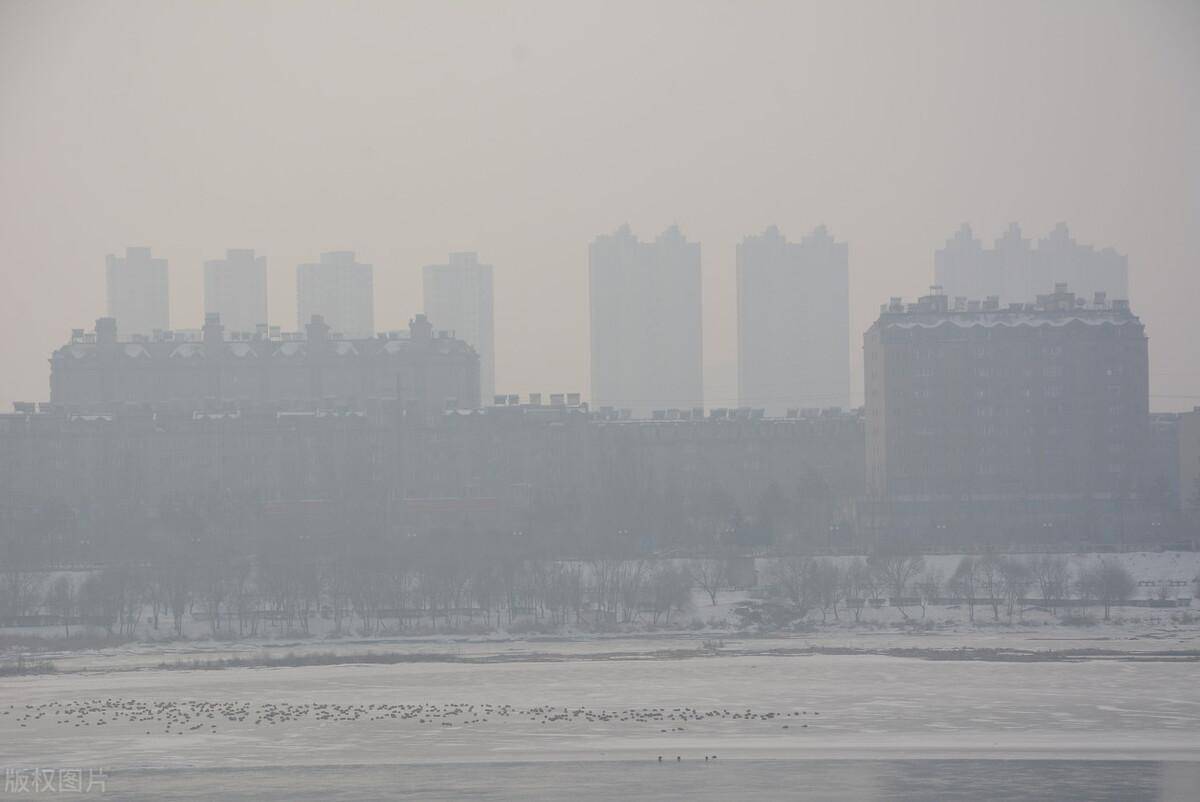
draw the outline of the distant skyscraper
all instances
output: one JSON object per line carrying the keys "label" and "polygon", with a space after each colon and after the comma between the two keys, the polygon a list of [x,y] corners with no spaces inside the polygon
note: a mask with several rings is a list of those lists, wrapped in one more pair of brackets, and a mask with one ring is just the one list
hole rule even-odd
{"label": "distant skyscraper", "polygon": [[122,335],[150,335],[156,330],[169,330],[168,268],[166,259],[151,258],[151,248],[127,247],[125,257],[107,255],[106,262],[107,316],[115,319]]}
{"label": "distant skyscraper", "polygon": [[423,281],[425,314],[436,329],[453,331],[457,337],[475,348],[480,358],[481,397],[485,404],[491,403],[495,389],[494,363],[493,269],[491,265],[480,264],[474,252],[450,253],[448,264],[430,265],[424,268]]}
{"label": "distant skyscraper", "polygon": [[205,261],[204,305],[206,314],[218,314],[226,332],[253,332],[258,324],[267,324],[267,293],[266,260],[264,256],[256,256],[253,249],[229,249],[224,259]]}
{"label": "distant skyscraper", "polygon": [[849,406],[849,345],[848,244],[836,242],[822,225],[798,243],[789,243],[774,225],[758,236],[747,237],[737,247],[739,404],[767,410],[769,415],[783,415],[788,408],[841,407]]}
{"label": "distant skyscraper", "polygon": [[625,225],[612,234],[598,237],[589,247],[589,285],[591,353],[591,392],[593,405],[629,409],[637,416],[645,416],[656,409],[703,407],[701,265],[700,244],[687,241],[676,226],[669,227],[653,243],[639,242]]}
{"label": "distant skyscraper", "polygon": [[297,269],[297,326],[302,329],[314,315],[321,315],[332,331],[348,338],[366,338],[374,335],[373,304],[373,266],[355,262],[355,254],[350,251],[321,253],[320,262],[299,265]]}
{"label": "distant skyscraper", "polygon": [[1082,295],[1092,296],[1097,292],[1104,292],[1108,298],[1128,299],[1127,258],[1108,247],[1098,251],[1092,247],[1078,244],[1071,238],[1066,225],[1061,223],[1034,248],[1029,240],[1024,238],[1018,225],[1013,222],[991,249],[985,249],[965,223],[935,256],[935,281],[950,298],[984,299],[995,296],[1002,302],[1032,302],[1038,295],[1052,292],[1056,284],[1065,283]]}

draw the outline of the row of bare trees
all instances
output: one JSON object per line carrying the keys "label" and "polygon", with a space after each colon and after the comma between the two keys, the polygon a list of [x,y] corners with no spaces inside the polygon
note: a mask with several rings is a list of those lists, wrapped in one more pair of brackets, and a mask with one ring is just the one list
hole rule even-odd
{"label": "row of bare trees", "polygon": [[521,554],[521,547],[494,533],[485,538],[442,531],[434,537],[389,541],[324,542],[266,537],[249,550],[222,539],[177,537],[155,545],[141,562],[112,564],[98,571],[50,574],[28,571],[4,573],[0,581],[0,617],[48,615],[60,620],[69,636],[72,622],[103,626],[111,633],[130,636],[142,625],[153,631],[169,628],[177,636],[185,635],[185,621],[200,622],[211,636],[256,636],[269,630],[307,635],[314,620],[329,620],[333,631],[373,633],[422,627],[473,627],[490,629],[514,625],[561,625],[670,624],[691,607],[692,572],[671,561],[603,557],[573,561],[533,559]]}
{"label": "row of bare trees", "polygon": [[[689,609],[694,589],[702,590],[713,607],[730,583],[727,561],[719,559],[651,560],[606,552],[574,560],[542,559],[515,534],[441,531],[420,538],[316,538],[268,532],[249,542],[228,529],[191,526],[183,515],[167,535],[148,542],[138,560],[115,562],[98,571],[44,575],[12,561],[0,562],[0,619],[43,614],[59,619],[69,635],[72,624],[101,625],[114,634],[132,637],[141,625],[152,630],[168,629],[182,637],[187,620],[203,624],[212,636],[255,636],[270,631],[309,634],[314,620],[328,620],[334,632],[376,633],[426,627],[503,628],[519,625],[669,625]],[[1119,562],[1102,559],[1074,561],[1060,555],[962,557],[949,577],[919,554],[881,550],[864,557],[844,559],[788,555],[768,561],[762,580],[772,595],[803,615],[819,612],[822,622],[841,620],[843,610],[859,622],[865,608],[889,603],[907,619],[918,606],[923,619],[930,604],[962,604],[973,622],[977,606],[991,610],[993,620],[1018,617],[1031,602],[1054,611],[1079,599],[1101,605],[1107,620],[1112,606],[1133,596],[1137,583]]]}
{"label": "row of bare trees", "polygon": [[1107,621],[1112,606],[1132,598],[1137,584],[1129,569],[1117,561],[1101,559],[1076,564],[1063,555],[1052,554],[1018,557],[991,554],[962,557],[949,577],[927,562],[923,556],[900,551],[879,551],[866,557],[840,561],[836,559],[786,555],[770,563],[765,579],[772,594],[802,611],[819,610],[824,623],[830,613],[837,621],[839,605],[851,611],[857,623],[868,603],[878,608],[886,600],[908,619],[908,608],[920,606],[923,618],[930,604],[949,603],[966,605],[971,622],[975,622],[975,608],[981,604],[991,609],[994,620],[1018,616],[1036,593],[1036,603],[1054,612],[1074,599],[1101,605]]}

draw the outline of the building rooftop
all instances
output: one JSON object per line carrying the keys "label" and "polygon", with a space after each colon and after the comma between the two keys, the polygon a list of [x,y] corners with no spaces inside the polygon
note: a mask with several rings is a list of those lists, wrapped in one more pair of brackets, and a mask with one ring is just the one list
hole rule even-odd
{"label": "building rooftop", "polygon": [[152,335],[119,336],[118,322],[112,318],[98,318],[93,332],[74,329],[69,342],[54,352],[53,360],[87,360],[98,357],[102,350],[132,360],[203,360],[215,356],[227,359],[280,359],[303,358],[319,346],[323,355],[339,357],[389,356],[416,350],[450,353],[473,354],[474,348],[446,332],[434,331],[424,315],[416,315],[407,331],[381,332],[370,338],[353,339],[329,330],[321,316],[315,314],[303,332],[282,332],[279,327],[260,325],[255,332],[225,332],[217,315],[209,314],[202,330],[155,331]]}
{"label": "building rooftop", "polygon": [[1069,291],[1066,284],[1057,284],[1054,293],[1038,296],[1033,303],[1010,303],[1002,306],[997,295],[981,300],[969,300],[963,297],[949,298],[937,287],[914,303],[906,303],[899,297],[892,298],[889,303],[881,305],[881,314],[877,326],[902,329],[931,328],[947,325],[963,327],[1060,327],[1073,324],[1094,325],[1140,325],[1140,320],[1131,311],[1127,300],[1109,300],[1103,292],[1096,293],[1091,302]]}

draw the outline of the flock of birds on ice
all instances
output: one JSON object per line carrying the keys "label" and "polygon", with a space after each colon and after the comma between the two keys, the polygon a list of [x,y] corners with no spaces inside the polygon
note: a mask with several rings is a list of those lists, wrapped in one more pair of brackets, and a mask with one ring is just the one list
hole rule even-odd
{"label": "flock of birds on ice", "polygon": [[[18,729],[47,724],[75,728],[103,728],[121,724],[126,732],[143,728],[144,735],[216,734],[220,729],[245,725],[267,727],[299,722],[326,724],[343,722],[402,721],[428,727],[451,728],[478,725],[501,720],[535,723],[545,727],[575,723],[602,724],[645,724],[658,726],[660,733],[684,732],[686,724],[727,721],[754,721],[777,725],[782,729],[806,729],[821,713],[807,710],[757,712],[748,708],[739,710],[724,708],[701,710],[690,707],[642,707],[617,710],[551,706],[519,707],[506,704],[476,704],[470,703],[422,704],[256,703],[238,701],[154,700],[106,698],[9,706],[0,712],[0,724],[6,719]],[[704,760],[717,759],[717,755],[704,754]]]}

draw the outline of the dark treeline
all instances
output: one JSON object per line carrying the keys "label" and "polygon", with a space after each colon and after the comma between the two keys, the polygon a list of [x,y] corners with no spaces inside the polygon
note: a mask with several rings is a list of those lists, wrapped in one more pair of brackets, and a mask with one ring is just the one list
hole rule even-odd
{"label": "dark treeline", "polygon": [[25,617],[41,611],[70,627],[70,621],[102,626],[117,634],[132,635],[140,625],[184,635],[184,620],[207,621],[212,635],[256,636],[274,632],[308,635],[314,618],[331,619],[334,633],[448,629],[488,630],[511,626],[519,620],[535,625],[671,624],[692,605],[693,578],[687,567],[666,561],[608,558],[567,562],[523,558],[502,550],[502,541],[445,532],[398,543],[358,542],[348,548],[327,548],[328,544],[265,539],[254,553],[217,541],[189,540],[155,544],[143,562],[112,564],[90,571],[78,586],[64,573],[47,582],[46,572],[22,571],[10,562],[2,566],[0,614]]}
{"label": "dark treeline", "polygon": [[[24,530],[24,537],[7,537],[0,558],[0,616],[8,620],[42,616],[46,624],[101,626],[113,634],[132,638],[137,632],[244,637],[281,633],[308,635],[315,621],[323,621],[322,632],[363,634],[532,628],[638,626],[705,626],[703,605],[693,609],[694,590],[715,608],[720,590],[756,582],[733,575],[737,550],[715,538],[708,556],[647,556],[626,529],[568,550],[531,532],[441,528],[410,536],[396,534],[383,524],[383,512],[366,503],[335,521],[304,513],[304,505],[288,505],[291,515],[274,517],[252,500],[227,494],[221,497],[168,499],[154,522],[135,527],[131,516],[120,538],[95,545],[109,558],[78,573],[45,570],[47,532]],[[759,592],[734,610],[738,624],[780,629],[810,620],[861,622],[865,610],[889,605],[906,619],[925,616],[927,605],[962,604],[973,622],[980,605],[995,619],[1019,617],[1032,597],[1052,611],[1075,598],[1109,607],[1134,595],[1135,580],[1119,562],[1099,559],[1077,565],[1063,555],[962,557],[948,577],[914,552],[878,550],[863,558],[810,557],[791,549],[764,561]]]}
{"label": "dark treeline", "polygon": [[78,584],[63,572],[47,584],[48,547],[55,539],[47,531],[27,530],[5,539],[0,560],[0,615],[12,618],[42,613],[67,622],[101,624],[117,634],[131,635],[140,624],[184,634],[184,619],[207,620],[212,634],[257,635],[268,629],[306,634],[315,616],[331,620],[335,631],[371,633],[387,629],[473,626],[485,630],[513,624],[518,618],[546,624],[669,623],[691,604],[692,576],[683,566],[638,557],[632,539],[622,530],[570,560],[544,556],[556,550],[525,532],[441,528],[417,535],[398,535],[379,525],[380,513],[364,506],[339,523],[314,513],[299,527],[295,516],[304,517],[303,504],[274,519],[253,501],[228,495],[216,499],[174,498],[162,504],[160,517],[137,527],[134,515],[111,542],[87,544],[88,553],[106,555]]}
{"label": "dark treeline", "polygon": [[[928,606],[965,606],[970,622],[976,622],[976,607],[987,606],[994,621],[1019,619],[1030,605],[1055,613],[1061,609],[1093,604],[1103,607],[1104,618],[1109,619],[1112,605],[1132,599],[1138,584],[1130,571],[1118,561],[1099,559],[1078,563],[1062,554],[1015,556],[994,553],[961,556],[949,576],[928,562],[925,556],[906,551],[881,549],[866,556],[843,560],[787,554],[770,562],[765,577],[768,599],[785,604],[762,603],[755,609],[745,608],[742,614],[752,616],[755,623],[772,623],[778,627],[804,619],[815,610],[820,613],[821,621],[840,620],[839,607],[857,623],[863,620],[864,610],[887,606],[897,609],[904,620],[926,616]],[[1161,601],[1174,600],[1169,584],[1164,583],[1157,589]]]}

